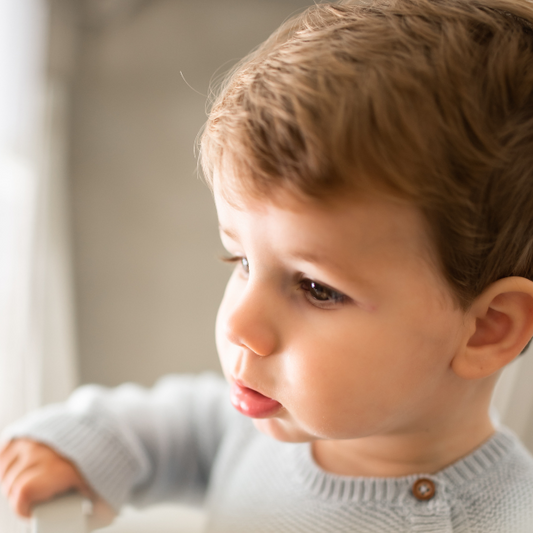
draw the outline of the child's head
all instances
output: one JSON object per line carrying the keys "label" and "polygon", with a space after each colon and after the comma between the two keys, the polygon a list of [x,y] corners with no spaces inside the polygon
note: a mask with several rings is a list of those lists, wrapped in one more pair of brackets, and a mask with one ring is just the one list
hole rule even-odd
{"label": "child's head", "polygon": [[[533,332],[533,19],[533,6],[525,0],[379,0],[317,5],[287,23],[234,71],[215,103],[202,138],[202,164],[213,186],[229,252],[247,259],[231,278],[219,318],[219,348],[229,376],[295,406],[313,403],[312,421],[300,416],[304,434],[342,438],[378,432],[402,422],[398,413],[438,412],[432,390],[456,394],[450,403],[460,405],[473,390],[456,380],[472,379],[485,402],[492,387],[481,382],[520,352]],[[337,405],[340,418],[364,415],[362,408],[382,409],[380,427],[335,425],[331,409],[321,413],[320,404]],[[269,430],[280,438],[297,438],[282,432],[291,424],[280,417]],[[341,399],[359,386],[358,407]],[[309,389],[300,395],[292,387],[300,377]],[[274,387],[276,374],[290,377]],[[256,357],[284,352],[284,358]],[[302,364],[307,350],[309,368]],[[380,394],[389,398],[380,405]]]}
{"label": "child's head", "polygon": [[242,186],[268,198],[272,189],[280,186],[319,199],[369,189],[383,190],[409,201],[424,213],[444,274],[463,309],[493,281],[511,275],[533,278],[533,7],[525,1],[477,0],[379,0],[317,5],[285,25],[236,69],[214,106],[202,140],[203,168],[211,181],[214,169],[228,161]]}

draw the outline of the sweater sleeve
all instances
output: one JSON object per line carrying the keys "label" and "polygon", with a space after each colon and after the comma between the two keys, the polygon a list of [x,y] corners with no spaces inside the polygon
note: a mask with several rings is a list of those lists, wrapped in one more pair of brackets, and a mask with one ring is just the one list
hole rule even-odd
{"label": "sweater sleeve", "polygon": [[229,401],[225,381],[214,374],[167,376],[150,389],[127,383],[114,389],[91,385],[78,388],[65,404],[52,404],[36,411],[8,427],[3,433],[2,439],[22,437],[29,438],[48,445],[73,462],[95,491],[117,510],[127,501],[140,505],[167,500],[197,501],[203,496],[219,443],[233,414]]}

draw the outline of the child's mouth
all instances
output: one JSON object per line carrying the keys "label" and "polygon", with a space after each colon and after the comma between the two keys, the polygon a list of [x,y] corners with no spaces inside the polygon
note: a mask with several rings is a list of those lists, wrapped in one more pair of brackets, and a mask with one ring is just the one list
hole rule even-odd
{"label": "child's mouth", "polygon": [[256,391],[246,387],[235,381],[231,385],[230,397],[232,405],[241,413],[252,418],[266,418],[274,414],[281,409],[282,405],[277,401],[267,397]]}

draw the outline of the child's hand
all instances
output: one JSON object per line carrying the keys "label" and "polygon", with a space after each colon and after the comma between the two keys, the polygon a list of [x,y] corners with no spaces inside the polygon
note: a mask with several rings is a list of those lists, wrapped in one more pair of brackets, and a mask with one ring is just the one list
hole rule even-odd
{"label": "child's hand", "polygon": [[30,517],[32,505],[45,501],[60,493],[74,489],[91,498],[95,497],[88,485],[76,468],[72,463],[47,446],[27,439],[15,439],[4,445],[0,450],[0,476],[2,491],[9,501],[15,512],[23,517]]}

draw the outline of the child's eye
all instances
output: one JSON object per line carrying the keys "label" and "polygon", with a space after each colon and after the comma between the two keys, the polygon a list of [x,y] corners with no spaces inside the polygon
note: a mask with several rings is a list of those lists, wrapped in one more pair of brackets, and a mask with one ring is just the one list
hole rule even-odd
{"label": "child's eye", "polygon": [[306,296],[313,304],[323,308],[332,306],[332,305],[344,302],[346,298],[343,294],[317,282],[308,279],[304,279],[300,282],[300,286],[306,294]]}
{"label": "child's eye", "polygon": [[241,266],[245,273],[249,274],[249,263],[247,258],[242,256],[225,256],[221,257],[222,262],[233,263],[241,263]]}

